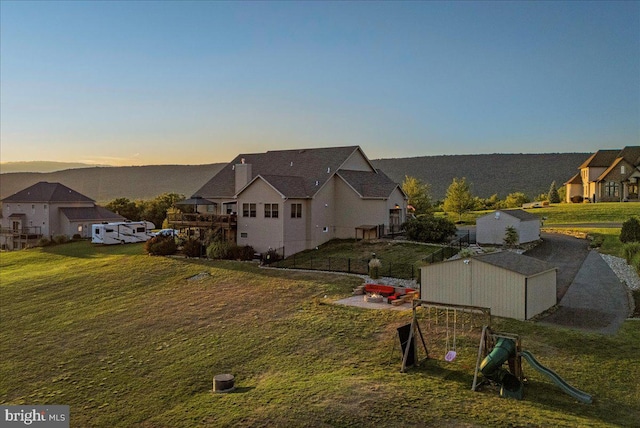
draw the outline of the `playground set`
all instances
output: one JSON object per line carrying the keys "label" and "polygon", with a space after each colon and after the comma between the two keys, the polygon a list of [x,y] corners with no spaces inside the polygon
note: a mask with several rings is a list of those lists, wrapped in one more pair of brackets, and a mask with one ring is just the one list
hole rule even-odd
{"label": "playground set", "polygon": [[460,329],[460,320],[468,320],[467,314],[479,315],[483,319],[472,386],[472,391],[478,391],[483,384],[494,384],[500,387],[500,397],[511,398],[520,400],[524,398],[524,385],[526,381],[522,366],[523,358],[535,370],[547,377],[563,391],[582,403],[591,404],[593,400],[590,395],[572,386],[552,370],[539,363],[530,351],[523,350],[520,336],[512,333],[496,332],[491,329],[491,308],[441,303],[415,299],[413,303],[413,318],[411,323],[398,328],[402,358],[401,372],[405,372],[408,367],[419,364],[417,343],[419,339],[425,354],[424,359],[429,359],[429,353],[419,321],[417,308],[428,308],[429,313],[435,309],[437,315],[434,322],[438,323],[438,317],[444,313],[446,333],[446,351],[444,361],[453,362],[458,355],[457,344],[457,333]]}

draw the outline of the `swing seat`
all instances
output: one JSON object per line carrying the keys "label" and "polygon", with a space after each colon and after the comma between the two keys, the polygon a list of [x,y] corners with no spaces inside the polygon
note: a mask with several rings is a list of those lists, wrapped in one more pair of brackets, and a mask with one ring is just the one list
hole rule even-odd
{"label": "swing seat", "polygon": [[451,350],[447,352],[445,356],[445,360],[448,362],[450,362],[454,361],[457,355],[456,351]]}

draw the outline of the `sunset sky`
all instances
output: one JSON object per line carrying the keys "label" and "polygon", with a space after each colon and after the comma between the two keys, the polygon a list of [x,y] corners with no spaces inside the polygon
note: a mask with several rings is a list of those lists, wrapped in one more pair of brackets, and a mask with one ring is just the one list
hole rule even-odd
{"label": "sunset sky", "polygon": [[582,152],[640,144],[640,2],[265,2],[1,1],[0,6],[0,161],[73,161],[114,165],[199,164],[229,161],[238,153],[294,148],[360,145],[371,159],[451,154]]}

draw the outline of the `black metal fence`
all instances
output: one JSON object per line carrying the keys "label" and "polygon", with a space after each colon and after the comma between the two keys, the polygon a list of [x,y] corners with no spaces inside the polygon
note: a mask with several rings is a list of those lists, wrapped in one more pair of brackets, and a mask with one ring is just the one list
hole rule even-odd
{"label": "black metal fence", "polygon": [[[320,257],[305,253],[294,255],[283,260],[274,261],[270,263],[265,259],[265,263],[272,267],[295,269],[316,270],[351,273],[356,274],[369,275],[369,260],[365,259],[333,257]],[[415,264],[386,262],[382,259],[380,259],[382,265],[378,270],[378,275],[382,276],[406,279],[416,279],[418,274],[418,270]]]}
{"label": "black metal fence", "polygon": [[[316,270],[351,273],[356,274],[369,275],[369,259],[346,258],[336,257],[321,257],[308,252],[295,254],[283,260],[284,248],[271,250],[262,257],[263,263],[272,267],[293,269]],[[467,230],[457,236],[449,245],[445,246],[414,264],[389,262],[381,258],[381,266],[378,270],[379,276],[407,279],[417,279],[419,275],[418,265],[425,263],[434,263],[446,260],[458,253],[464,247],[469,245],[473,238]]]}

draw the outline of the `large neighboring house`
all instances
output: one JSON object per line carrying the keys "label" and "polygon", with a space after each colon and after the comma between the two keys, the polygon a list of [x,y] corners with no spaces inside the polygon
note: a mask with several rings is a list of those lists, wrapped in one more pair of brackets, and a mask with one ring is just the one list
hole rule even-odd
{"label": "large neighboring house", "polygon": [[250,245],[257,251],[280,250],[286,255],[315,247],[334,238],[374,237],[397,230],[405,220],[407,198],[400,186],[374,167],[359,146],[271,151],[264,153],[240,154],[196,192],[190,200],[198,210],[197,218],[170,217],[169,221],[176,227],[205,226],[207,221],[219,225],[228,239],[234,240],[240,245]]}
{"label": "large neighboring house", "polygon": [[580,172],[565,183],[567,189],[565,201],[570,202],[573,197],[581,196],[586,200],[593,202],[612,202],[627,201],[636,202],[640,201],[639,197],[640,171],[640,146],[628,146],[621,150],[599,150],[587,159],[579,168]]}
{"label": "large neighboring house", "polygon": [[0,248],[8,250],[21,249],[36,244],[40,238],[52,238],[59,235],[70,237],[77,235],[86,238],[91,236],[91,224],[104,222],[123,221],[123,217],[104,208],[96,205],[95,201],[59,183],[39,182],[2,200],[2,215],[0,219]]}

